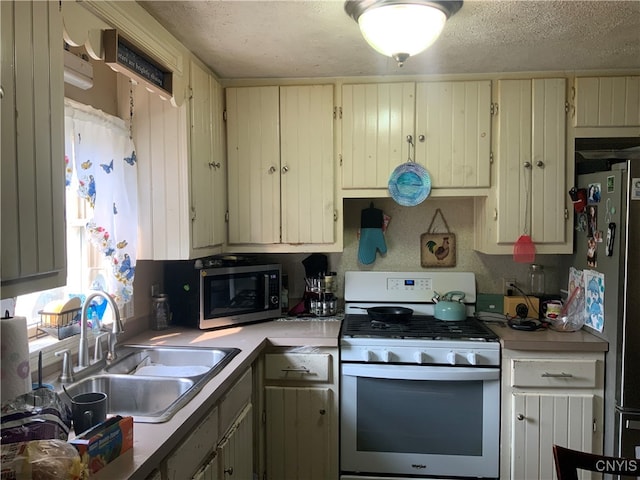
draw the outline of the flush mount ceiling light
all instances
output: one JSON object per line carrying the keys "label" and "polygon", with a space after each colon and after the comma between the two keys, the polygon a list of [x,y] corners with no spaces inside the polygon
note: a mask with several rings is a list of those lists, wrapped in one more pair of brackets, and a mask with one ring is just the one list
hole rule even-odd
{"label": "flush mount ceiling light", "polygon": [[344,6],[345,10],[359,25],[362,34],[366,41],[376,50],[384,55],[394,58],[400,67],[409,57],[420,53],[433,44],[440,34],[447,19],[455,13],[462,7],[463,1],[413,0],[347,0]]}

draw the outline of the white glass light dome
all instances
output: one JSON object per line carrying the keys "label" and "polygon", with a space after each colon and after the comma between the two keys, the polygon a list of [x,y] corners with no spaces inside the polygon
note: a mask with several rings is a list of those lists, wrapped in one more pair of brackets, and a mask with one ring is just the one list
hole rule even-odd
{"label": "white glass light dome", "polygon": [[383,54],[394,58],[401,63],[408,57],[418,54],[433,44],[443,30],[446,19],[446,15],[440,10],[431,6],[408,4],[396,4],[372,8],[366,11],[359,17],[358,21],[363,37],[374,49]]}

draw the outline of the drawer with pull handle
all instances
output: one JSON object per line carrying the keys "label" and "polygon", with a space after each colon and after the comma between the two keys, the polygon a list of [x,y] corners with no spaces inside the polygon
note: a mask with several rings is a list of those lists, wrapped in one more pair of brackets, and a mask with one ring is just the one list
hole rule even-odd
{"label": "drawer with pull handle", "polygon": [[331,354],[327,353],[276,353],[276,354],[265,354],[265,378],[268,380],[289,380],[319,382],[328,382],[330,379],[331,367]]}
{"label": "drawer with pull handle", "polygon": [[595,388],[597,373],[597,360],[537,360],[513,359],[511,365],[512,370],[511,387],[548,387],[581,388]]}

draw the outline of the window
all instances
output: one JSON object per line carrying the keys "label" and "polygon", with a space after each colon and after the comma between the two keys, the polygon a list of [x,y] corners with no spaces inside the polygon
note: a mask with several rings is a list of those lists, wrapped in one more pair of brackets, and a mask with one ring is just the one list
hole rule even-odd
{"label": "window", "polygon": [[[134,146],[124,121],[89,106],[65,99],[65,137],[67,252],[68,273],[66,286],[18,297],[14,314],[27,317],[31,336],[36,337],[41,333],[41,312],[50,309],[56,313],[68,299],[79,296],[82,305],[86,293],[92,289],[102,290],[112,295],[121,309],[132,298],[135,267],[137,236],[137,164]],[[110,323],[112,313],[104,299],[99,298],[92,302],[94,317]],[[52,328],[46,331],[56,336],[69,336],[75,332],[69,327],[61,331],[57,326],[57,317]],[[64,322],[77,320],[77,316],[69,316]],[[92,326],[97,328],[99,322],[95,321]]]}
{"label": "window", "polygon": [[[85,227],[87,220],[87,204],[85,200],[80,198],[77,193],[78,185],[77,175],[72,175],[66,190],[66,207],[65,211],[67,223],[67,279],[66,286],[19,296],[16,301],[15,315],[27,317],[29,337],[33,339],[47,334],[37,329],[41,319],[40,312],[53,302],[67,300],[73,296],[79,296],[84,301],[84,294],[92,288],[106,289],[105,276],[109,267],[108,261],[89,240]],[[111,312],[107,311],[103,320],[106,325],[111,322]]]}

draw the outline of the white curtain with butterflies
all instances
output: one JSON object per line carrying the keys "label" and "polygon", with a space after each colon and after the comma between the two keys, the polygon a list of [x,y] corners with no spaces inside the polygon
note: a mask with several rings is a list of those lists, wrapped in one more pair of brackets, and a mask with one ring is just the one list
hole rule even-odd
{"label": "white curtain with butterflies", "polygon": [[130,137],[130,132],[123,120],[86,105],[65,99],[65,144],[66,180],[67,186],[77,185],[78,195],[87,201],[90,208],[85,228],[92,242],[108,258],[111,268],[107,280],[106,290],[121,307],[131,299],[135,272],[137,237],[137,168],[134,144]]}

